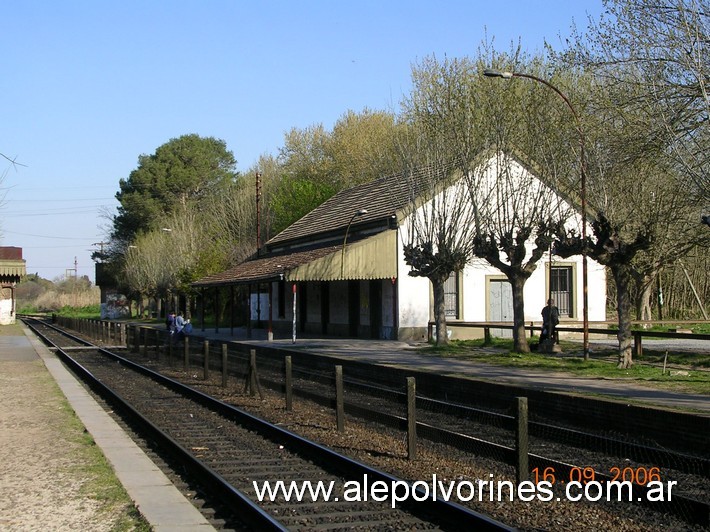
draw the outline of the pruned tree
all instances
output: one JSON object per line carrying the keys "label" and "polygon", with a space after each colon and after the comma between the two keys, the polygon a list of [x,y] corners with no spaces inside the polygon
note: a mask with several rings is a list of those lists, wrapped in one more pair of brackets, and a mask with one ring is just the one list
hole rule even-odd
{"label": "pruned tree", "polygon": [[456,206],[464,223],[456,227],[468,240],[463,256],[468,263],[475,257],[483,259],[506,275],[513,290],[514,351],[529,352],[525,331],[523,288],[545,253],[549,252],[553,236],[570,214],[571,207],[559,198],[555,188],[559,182],[568,189],[569,134],[571,119],[545,88],[516,83],[497,84],[481,76],[484,68],[504,65],[537,72],[542,66],[539,61],[525,60],[517,50],[506,56],[483,50],[475,61],[466,59],[438,61],[429,57],[414,72],[415,89],[405,108],[415,123],[432,138],[437,138],[450,173],[461,177],[467,202]]}
{"label": "pruned tree", "polygon": [[585,94],[585,128],[589,147],[587,188],[594,232],[585,243],[579,234],[565,234],[556,248],[562,253],[586,251],[589,256],[608,267],[614,280],[619,328],[618,368],[626,368],[632,365],[631,311],[635,306],[639,311],[646,307],[652,284],[661,269],[698,244],[702,206],[707,200],[707,164],[706,155],[708,103],[705,90],[707,62],[704,58],[707,42],[697,43],[697,37],[704,34],[708,11],[699,8],[703,2],[685,1],[662,4],[639,0],[611,0],[605,3],[610,15],[590,27],[590,40],[580,39],[561,59],[562,68],[583,69],[590,83],[580,88]]}
{"label": "pruned tree", "polygon": [[549,254],[554,237],[572,213],[571,207],[559,198],[555,190],[546,185],[511,157],[499,151],[484,164],[469,175],[468,186],[476,211],[474,249],[475,256],[483,259],[503,273],[509,281],[512,291],[514,352],[529,352],[525,328],[524,286],[545,254]]}
{"label": "pruned tree", "polygon": [[433,294],[433,310],[436,327],[436,345],[448,344],[444,284],[450,276],[462,270],[473,257],[474,233],[474,212],[461,174],[456,172],[451,156],[451,152],[434,131],[425,131],[412,124],[409,135],[401,145],[404,168],[397,193],[399,199],[406,198],[403,202],[406,222],[402,230],[404,260],[411,269],[408,274],[414,277],[426,277],[431,283]]}

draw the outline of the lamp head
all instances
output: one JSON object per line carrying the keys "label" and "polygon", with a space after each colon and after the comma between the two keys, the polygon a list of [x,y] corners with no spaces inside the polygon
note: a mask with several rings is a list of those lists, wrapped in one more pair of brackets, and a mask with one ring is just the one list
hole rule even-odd
{"label": "lamp head", "polygon": [[497,77],[505,79],[509,79],[513,77],[513,73],[511,72],[503,72],[495,70],[489,69],[485,69],[483,72],[484,76],[489,77]]}

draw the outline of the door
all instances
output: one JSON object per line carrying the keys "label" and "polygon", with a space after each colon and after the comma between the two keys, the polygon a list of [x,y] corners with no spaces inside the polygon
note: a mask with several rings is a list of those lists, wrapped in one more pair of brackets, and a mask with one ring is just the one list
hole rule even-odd
{"label": "door", "polygon": [[[512,287],[507,280],[495,279],[489,280],[488,315],[489,321],[500,322],[513,322],[513,314]],[[491,335],[500,338],[512,338],[512,329],[491,329]]]}

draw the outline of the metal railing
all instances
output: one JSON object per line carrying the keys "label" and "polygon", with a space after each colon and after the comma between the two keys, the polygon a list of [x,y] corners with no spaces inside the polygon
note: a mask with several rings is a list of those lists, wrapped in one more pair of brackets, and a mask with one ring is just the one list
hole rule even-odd
{"label": "metal railing", "polygon": [[[631,330],[634,340],[634,348],[633,355],[639,357],[643,356],[643,337],[652,338],[683,339],[701,340],[710,341],[710,334],[686,332],[672,332],[654,331],[639,329]],[[447,322],[447,329],[466,328],[472,328],[483,329],[485,343],[491,343],[491,329],[501,329],[512,330],[516,327],[510,322],[456,322]],[[588,329],[588,333],[616,337],[619,330],[608,327],[616,326],[618,322],[594,322],[598,327],[592,327]],[[631,325],[654,325],[658,324],[673,325],[685,325],[698,322],[678,321],[673,322],[643,321],[634,321]],[[555,332],[583,333],[583,327],[559,325],[555,328]],[[531,322],[523,327],[530,332],[531,337],[538,331],[542,330],[543,322]],[[431,321],[428,324],[428,338],[431,342],[434,337],[435,322]]]}

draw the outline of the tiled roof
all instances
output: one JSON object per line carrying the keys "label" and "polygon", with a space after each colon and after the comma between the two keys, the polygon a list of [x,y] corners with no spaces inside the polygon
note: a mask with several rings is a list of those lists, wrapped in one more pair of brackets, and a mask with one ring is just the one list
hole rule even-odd
{"label": "tiled roof", "polygon": [[339,250],[342,246],[337,245],[305,250],[287,254],[274,255],[248,260],[228,270],[208,276],[194,283],[193,286],[214,286],[214,285],[276,280],[283,274],[289,270],[317,259]]}
{"label": "tiled roof", "polygon": [[353,231],[359,226],[366,225],[374,221],[390,218],[409,201],[408,182],[400,176],[390,176],[345,190],[339,192],[267,242],[267,247],[286,243],[293,240],[299,240],[321,234],[345,229],[355,213],[362,209],[366,209],[368,213],[354,219],[351,227]]}
{"label": "tiled roof", "polygon": [[18,247],[10,246],[0,246],[0,260],[23,260],[22,253],[22,248]]}
{"label": "tiled roof", "polygon": [[[264,256],[250,259],[228,270],[208,276],[194,283],[194,287],[245,283],[280,279],[288,276],[289,271],[342,250],[342,241],[347,225],[352,221],[349,244],[390,228],[389,219],[408,203],[416,194],[410,192],[410,182],[400,176],[389,176],[378,180],[341,191],[313,210],[267,242]],[[367,213],[353,219],[353,214],[362,209],[366,209]],[[368,228],[368,235],[358,234],[358,229]]]}

